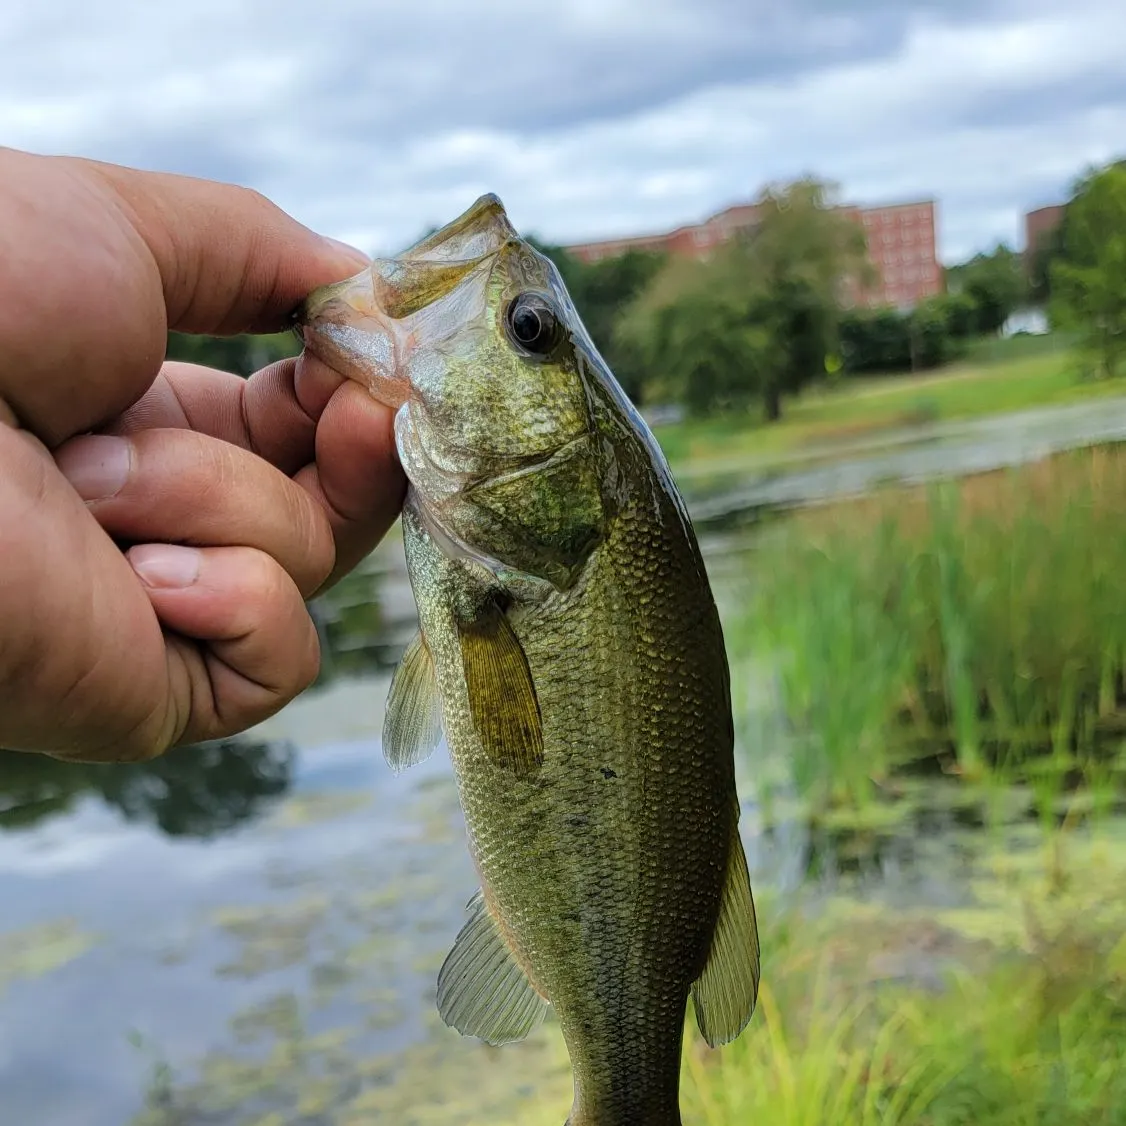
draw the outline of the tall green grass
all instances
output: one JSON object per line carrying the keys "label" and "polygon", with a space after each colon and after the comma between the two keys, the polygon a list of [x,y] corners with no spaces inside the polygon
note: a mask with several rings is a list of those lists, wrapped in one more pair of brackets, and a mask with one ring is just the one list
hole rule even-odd
{"label": "tall green grass", "polygon": [[767,957],[759,1011],[740,1039],[712,1053],[691,1037],[684,1065],[685,1126],[728,1126],[763,1121],[782,1126],[967,1126],[1053,1126],[1065,1123],[1111,1126],[1126,1124],[1126,840],[1119,828],[1084,834],[1069,854],[1066,880],[1061,888],[1035,852],[1021,851],[1019,831],[993,850],[979,840],[970,874],[970,906],[957,910],[884,908],[837,901],[805,918],[769,903],[763,947]]}
{"label": "tall green grass", "polygon": [[1036,970],[1023,966],[977,974],[958,972],[942,993],[899,987],[887,994],[825,985],[804,975],[799,979],[815,988],[807,1004],[781,1004],[770,987],[764,988],[757,1022],[743,1037],[708,1059],[697,1045],[688,1051],[684,1101],[686,1125],[725,1126],[762,1121],[777,1126],[1042,1126],[1078,1123],[1118,1126],[1126,1122],[1126,998],[1120,978],[1094,973],[1055,996],[1058,985]]}
{"label": "tall green grass", "polygon": [[799,790],[817,804],[858,803],[899,764],[918,756],[939,758],[948,769],[974,779],[1021,776],[1040,788],[1045,804],[1078,772],[1098,790],[1107,784],[1106,761],[1096,753],[1126,717],[1126,447],[1112,446],[1074,452],[1019,469],[917,489],[892,489],[871,498],[792,516],[762,542],[752,563],[751,598],[730,632],[733,647],[772,663],[777,671],[782,707],[794,729],[793,766]]}

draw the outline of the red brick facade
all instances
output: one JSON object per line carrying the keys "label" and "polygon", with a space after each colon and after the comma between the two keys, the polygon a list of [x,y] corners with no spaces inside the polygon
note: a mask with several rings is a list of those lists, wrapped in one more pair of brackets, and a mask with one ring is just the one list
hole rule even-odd
{"label": "red brick facade", "polygon": [[1029,265],[1031,265],[1031,255],[1035,254],[1042,241],[1050,235],[1062,221],[1065,209],[1063,205],[1051,205],[1036,209],[1025,214],[1025,250]]}
{"label": "red brick facade", "polygon": [[[936,255],[936,208],[933,200],[872,208],[849,207],[840,209],[863,224],[868,240],[869,254],[878,276],[877,283],[862,293],[856,285],[846,285],[848,301],[874,307],[884,305],[909,307],[944,290],[943,272]],[[591,262],[623,253],[629,249],[661,249],[673,254],[701,257],[739,231],[756,225],[759,208],[754,204],[733,206],[694,226],[684,226],[665,234],[618,239],[572,246],[566,249],[584,261]]]}
{"label": "red brick facade", "polygon": [[878,282],[863,298],[863,304],[911,307],[928,298],[943,293],[945,276],[937,258],[936,235],[936,209],[933,200],[857,210],[866,232],[870,258],[878,274]]}

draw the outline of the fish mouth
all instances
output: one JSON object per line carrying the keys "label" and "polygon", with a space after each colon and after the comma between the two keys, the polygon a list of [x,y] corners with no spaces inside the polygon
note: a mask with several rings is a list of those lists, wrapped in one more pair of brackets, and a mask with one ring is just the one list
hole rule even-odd
{"label": "fish mouth", "polygon": [[491,193],[479,197],[465,212],[397,257],[377,259],[355,276],[317,289],[296,309],[291,319],[307,351],[340,374],[364,385],[377,400],[396,409],[409,398],[410,386],[407,373],[412,352],[448,330],[451,321],[462,325],[479,310],[484,299],[483,285],[456,301],[456,291],[474,271],[487,272],[487,264],[509,242],[518,238],[499,198]]}

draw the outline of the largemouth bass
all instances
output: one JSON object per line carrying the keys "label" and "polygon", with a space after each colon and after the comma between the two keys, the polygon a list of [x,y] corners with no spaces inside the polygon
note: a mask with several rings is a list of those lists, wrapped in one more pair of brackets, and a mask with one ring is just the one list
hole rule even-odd
{"label": "largemouth bass", "polygon": [[396,446],[409,482],[402,520],[406,557],[421,626],[391,681],[383,751],[396,771],[426,758],[446,735],[481,888],[438,976],[437,1004],[447,1025],[494,1045],[525,1038],[552,1004],[570,1056],[575,1088],[568,1126],[680,1126],[679,1076],[688,997],[706,1043],[716,1047],[740,1034],[755,1009],[759,979],[758,935],[748,869],[738,831],[729,672],[720,622],[692,525],[657,443],[594,347],[553,264],[517,235],[496,196],[483,196],[463,215],[398,258],[379,260],[357,277],[311,294],[296,317],[309,351],[395,409]]}

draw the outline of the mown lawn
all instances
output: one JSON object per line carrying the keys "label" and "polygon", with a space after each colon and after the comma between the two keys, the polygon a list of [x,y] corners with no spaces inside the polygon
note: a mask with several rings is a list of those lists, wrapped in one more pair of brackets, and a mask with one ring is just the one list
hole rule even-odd
{"label": "mown lawn", "polygon": [[1093,398],[1126,394],[1126,382],[1083,379],[1075,353],[1065,348],[1054,348],[1047,340],[1029,354],[1019,354],[1019,349],[992,348],[991,358],[962,362],[933,373],[849,380],[832,387],[812,391],[785,403],[782,421],[766,425],[757,413],[739,413],[706,420],[693,420],[656,427],[655,433],[676,471],[704,471],[745,461],[749,469],[815,453],[819,447],[868,438],[896,428],[932,422],[966,419]]}

